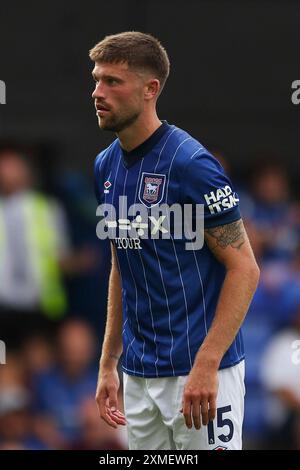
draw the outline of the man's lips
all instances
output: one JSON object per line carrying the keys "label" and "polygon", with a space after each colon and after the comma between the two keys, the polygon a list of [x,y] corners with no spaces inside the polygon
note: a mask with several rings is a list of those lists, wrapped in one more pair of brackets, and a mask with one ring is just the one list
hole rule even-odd
{"label": "man's lips", "polygon": [[97,112],[100,111],[109,111],[109,108],[106,106],[100,104],[96,104],[95,107]]}
{"label": "man's lips", "polygon": [[101,108],[103,109],[99,109],[99,111],[97,108],[96,114],[97,116],[101,116],[105,115],[109,113],[109,110],[105,109]]}
{"label": "man's lips", "polygon": [[102,117],[100,116],[104,116],[109,113],[110,110],[105,106],[101,105],[97,105],[95,106],[96,108],[96,115]]}

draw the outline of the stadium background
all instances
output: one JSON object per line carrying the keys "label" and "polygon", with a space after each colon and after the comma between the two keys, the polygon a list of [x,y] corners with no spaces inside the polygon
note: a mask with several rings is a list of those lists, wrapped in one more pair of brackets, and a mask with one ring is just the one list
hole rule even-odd
{"label": "stadium background", "polygon": [[[246,448],[300,448],[300,366],[282,359],[287,350],[292,355],[292,338],[300,339],[300,225],[299,190],[300,106],[293,105],[291,99],[291,82],[300,78],[299,61],[300,35],[299,30],[300,4],[295,1],[233,1],[126,0],[120,1],[90,1],[83,4],[38,1],[2,3],[0,7],[0,79],[6,82],[8,104],[0,106],[0,167],[1,203],[5,198],[5,177],[12,150],[23,154],[23,162],[13,161],[13,171],[17,172],[29,164],[34,174],[34,186],[43,194],[46,201],[55,200],[68,225],[60,233],[65,250],[59,262],[68,303],[63,319],[53,321],[41,310],[33,313],[32,318],[45,317],[38,327],[26,327],[28,312],[20,310],[14,338],[7,345],[7,365],[0,365],[0,448],[98,448],[103,449],[126,448],[126,435],[109,430],[98,418],[93,398],[105,316],[109,259],[107,243],[98,243],[95,233],[96,222],[92,172],[94,156],[112,140],[113,135],[99,132],[91,97],[93,86],[88,50],[105,35],[127,30],[140,30],[157,36],[168,51],[171,62],[171,75],[159,102],[159,116],[189,131],[220,159],[233,179],[240,195],[242,211],[262,271],[260,286],[246,320],[244,331],[247,357],[247,389],[244,434]],[[7,311],[0,298],[0,340],[7,325]]]}

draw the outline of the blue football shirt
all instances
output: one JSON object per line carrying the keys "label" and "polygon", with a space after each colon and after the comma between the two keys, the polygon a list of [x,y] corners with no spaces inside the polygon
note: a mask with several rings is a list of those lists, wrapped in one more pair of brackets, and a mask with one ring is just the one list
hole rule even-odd
{"label": "blue football shirt", "polygon": [[[95,188],[99,204],[112,204],[116,210],[113,219],[109,218],[110,224],[117,228],[112,242],[115,246],[122,285],[123,325],[123,343],[122,368],[125,373],[142,377],[160,377],[186,375],[191,370],[197,351],[204,340],[213,320],[218,299],[225,275],[225,268],[214,256],[205,243],[201,249],[186,250],[186,238],[162,238],[130,237],[123,228],[138,220],[145,228],[151,221],[124,214],[124,208],[119,206],[119,196],[127,196],[127,206],[140,203],[148,213],[156,204],[204,205],[204,227],[209,228],[234,222],[240,218],[237,195],[218,161],[195,139],[186,132],[175,126],[163,121],[161,126],[142,144],[130,152],[123,151],[118,138],[97,156],[95,163]],[[245,357],[241,329],[222,360],[220,368],[229,367],[238,363]]]}

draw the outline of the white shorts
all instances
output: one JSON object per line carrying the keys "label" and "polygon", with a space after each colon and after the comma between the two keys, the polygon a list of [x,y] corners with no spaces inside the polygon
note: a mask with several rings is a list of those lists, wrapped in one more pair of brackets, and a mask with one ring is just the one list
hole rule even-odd
{"label": "white shorts", "polygon": [[181,412],[183,391],[188,376],[157,378],[141,378],[123,373],[124,399],[125,414],[127,422],[129,449],[134,450],[236,450],[242,449],[242,427],[244,411],[244,402],[245,388],[244,383],[245,365],[243,361],[236,365],[219,371],[219,386],[217,398],[217,414],[215,419],[206,426],[202,426],[200,430],[193,428],[187,429],[184,418]]}

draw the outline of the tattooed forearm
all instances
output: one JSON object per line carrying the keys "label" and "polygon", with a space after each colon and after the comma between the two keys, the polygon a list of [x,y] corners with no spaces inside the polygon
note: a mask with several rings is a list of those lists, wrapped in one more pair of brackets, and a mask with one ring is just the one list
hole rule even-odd
{"label": "tattooed forearm", "polygon": [[241,248],[245,241],[245,234],[243,224],[241,219],[237,221],[226,225],[220,226],[213,228],[206,229],[206,232],[215,239],[216,245],[224,249],[230,245],[232,248],[239,249]]}

